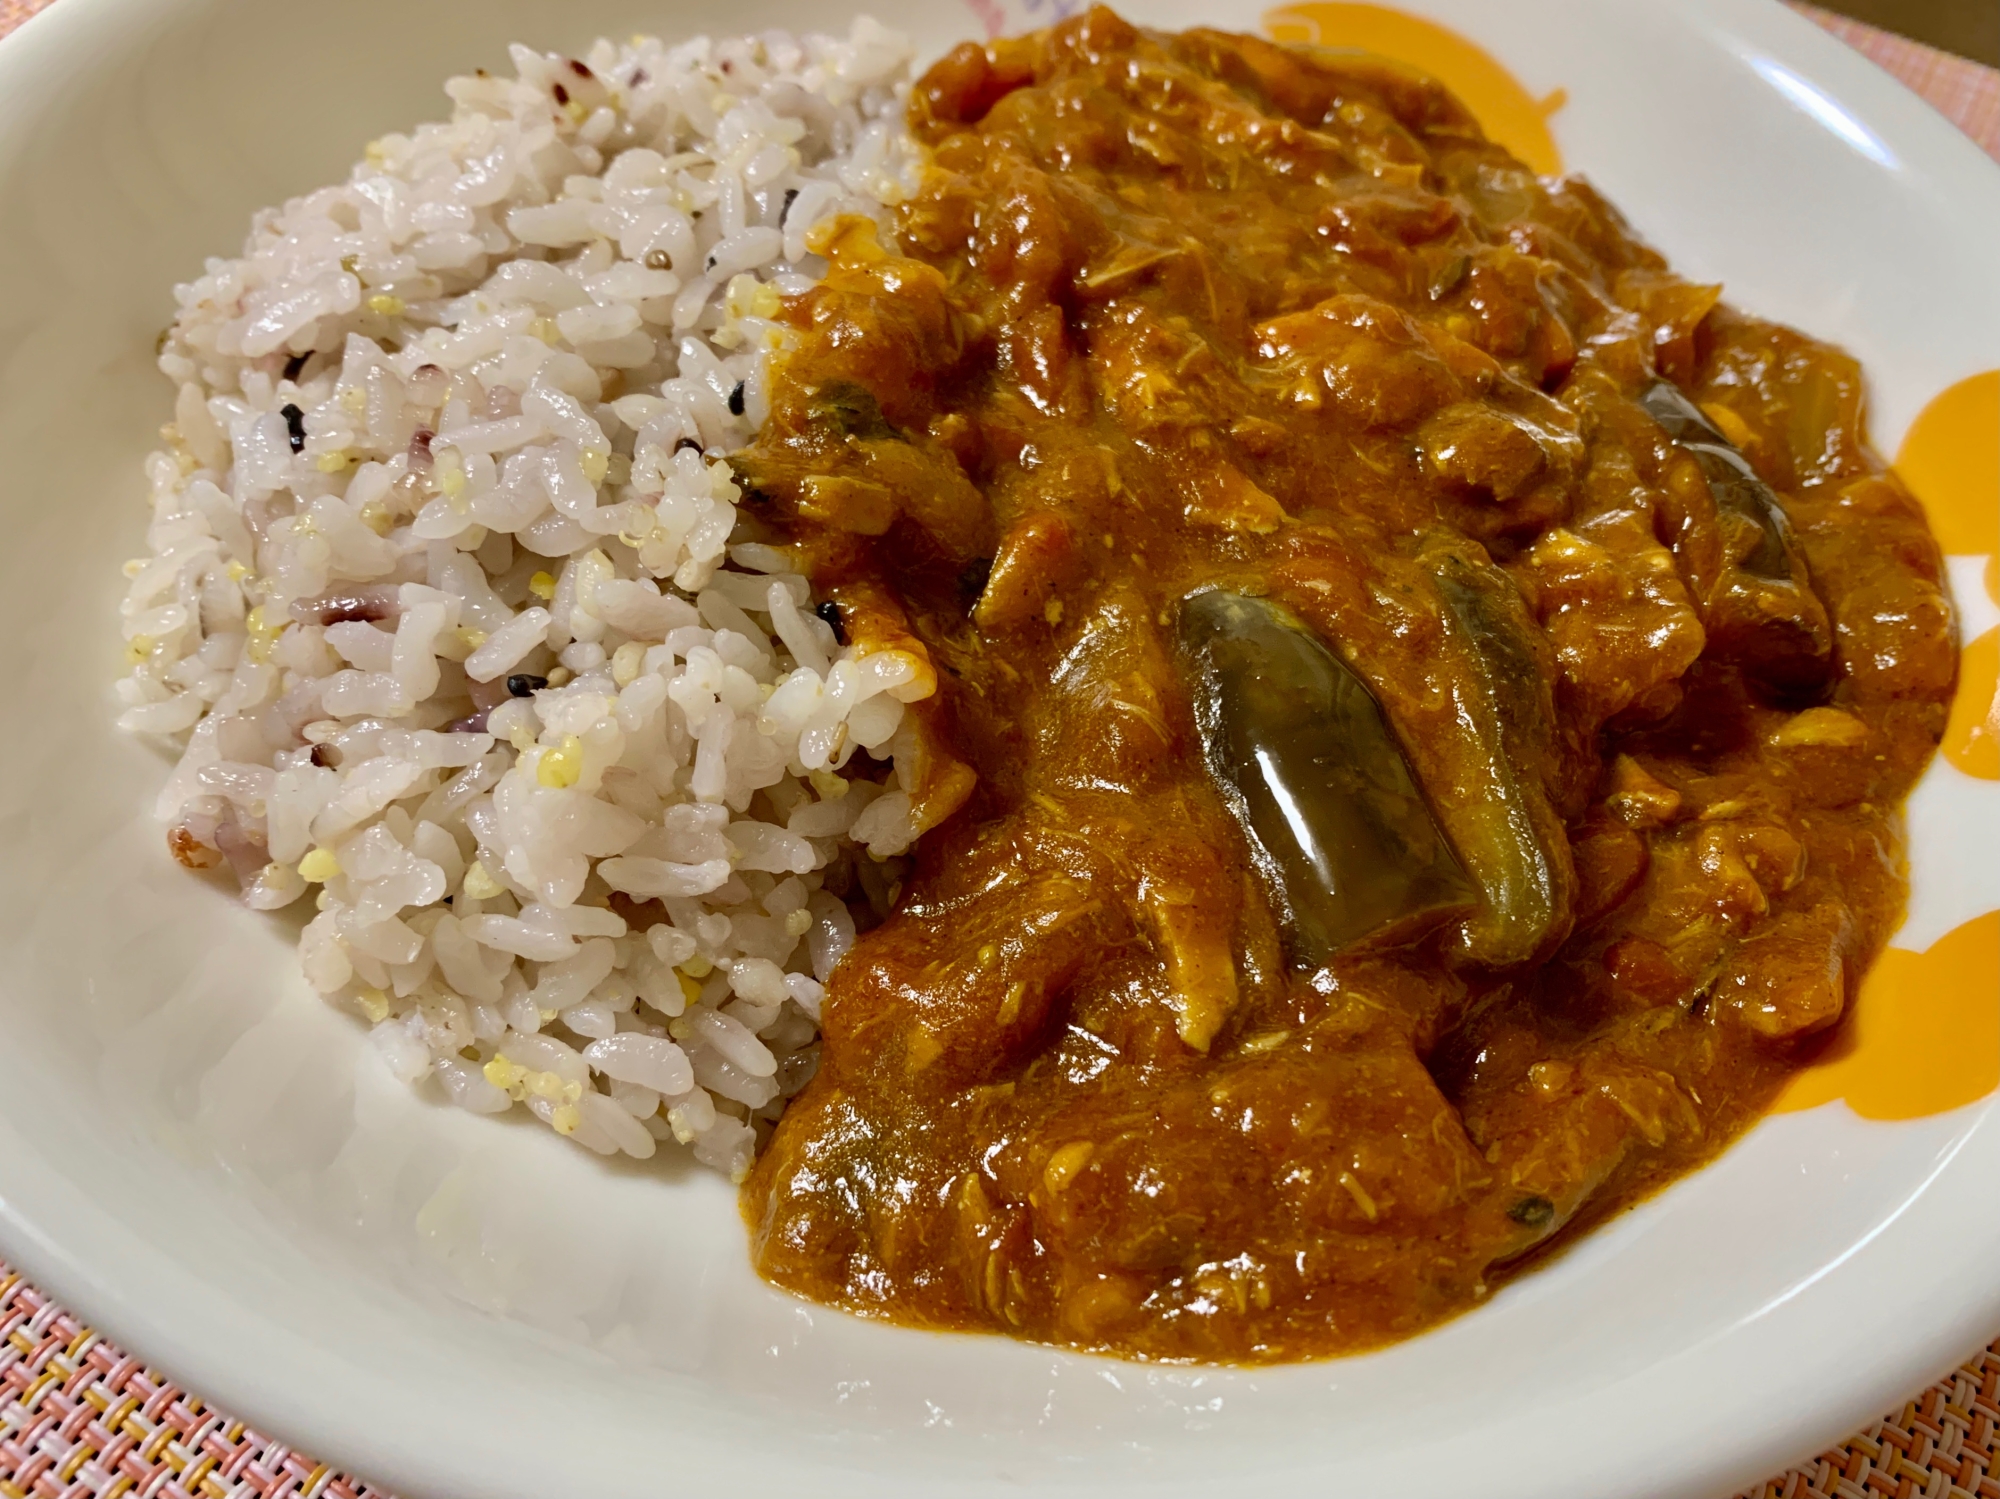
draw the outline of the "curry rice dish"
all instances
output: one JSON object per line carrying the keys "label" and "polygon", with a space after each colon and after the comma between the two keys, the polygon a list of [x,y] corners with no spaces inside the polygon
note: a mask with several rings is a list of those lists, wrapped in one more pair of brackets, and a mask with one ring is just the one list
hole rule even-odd
{"label": "curry rice dish", "polygon": [[[1900,805],[1941,736],[1956,669],[1955,623],[1922,512],[1866,444],[1861,371],[1848,356],[1678,279],[1583,180],[1537,180],[1433,80],[1376,58],[1210,31],[1142,32],[1102,8],[1043,33],[953,50],[908,90],[905,185],[839,201],[819,190],[806,253],[761,271],[770,353],[678,463],[727,464],[731,570],[683,574],[631,527],[520,542],[560,561],[555,631],[535,640],[520,727],[489,750],[498,785],[602,793],[647,827],[560,890],[468,800],[449,945],[496,942],[536,924],[605,944],[594,990],[515,942],[498,1035],[471,1005],[465,1046],[444,1049],[397,985],[320,984],[431,1055],[574,1131],[614,1102],[653,1139],[685,1138],[696,1092],[729,1140],[758,1271],[801,1296],[915,1326],[982,1330],[1133,1358],[1267,1363],[1353,1352],[1405,1337],[1480,1303],[1503,1279],[1724,1148],[1826,1040],[1903,909]],[[734,651],[778,706],[798,670],[888,673],[896,707],[856,713],[867,738],[786,727],[768,781],[693,784],[688,705],[696,609],[711,653]],[[711,888],[690,893],[674,830],[726,801],[714,828],[810,827],[794,862],[725,855]],[[634,505],[661,431],[605,419],[604,498]],[[528,564],[472,538],[501,613],[526,612]],[[625,715],[611,768],[590,761],[579,683]],[[812,937],[795,948],[732,946],[762,908]],[[606,657],[670,681],[646,719]],[[631,1036],[659,1042],[645,1087],[607,1067]],[[538,261],[675,259],[565,243],[521,252]],[[733,283],[727,311],[696,312],[694,330],[725,348],[748,292]],[[661,602],[591,611],[615,574]],[[605,389],[572,393],[589,416],[640,386],[604,374]],[[513,1001],[556,971],[569,1010]],[[504,705],[444,670],[467,715]],[[645,769],[652,800],[620,792],[619,767]],[[673,398],[667,356],[640,374]],[[390,831],[419,854],[423,816]],[[736,1086],[770,1060],[768,1094]]]}

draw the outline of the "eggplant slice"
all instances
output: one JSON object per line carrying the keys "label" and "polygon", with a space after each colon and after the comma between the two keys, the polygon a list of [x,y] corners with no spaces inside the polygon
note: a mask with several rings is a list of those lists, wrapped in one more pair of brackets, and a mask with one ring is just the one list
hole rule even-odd
{"label": "eggplant slice", "polygon": [[1253,857],[1280,899],[1295,964],[1312,969],[1365,938],[1386,946],[1412,939],[1479,904],[1477,890],[1441,830],[1376,699],[1365,683],[1295,616],[1270,600],[1223,590],[1195,594],[1182,604],[1178,635],[1189,666],[1196,721],[1209,767],[1245,834]]}
{"label": "eggplant slice", "polygon": [[1420,558],[1439,596],[1446,628],[1446,658],[1457,657],[1458,669],[1449,673],[1465,745],[1453,787],[1432,789],[1444,825],[1481,895],[1481,909],[1465,926],[1460,949],[1466,958],[1488,967],[1508,967],[1542,959],[1569,935],[1576,882],[1562,819],[1552,804],[1544,775],[1558,758],[1550,667],[1537,655],[1533,624],[1515,583],[1477,548],[1448,544],[1429,546]]}
{"label": "eggplant slice", "polygon": [[1778,496],[1694,402],[1669,380],[1657,379],[1640,394],[1638,402],[1676,444],[1696,461],[1713,494],[1724,531],[1724,568],[1704,608],[1711,649],[1773,695],[1787,701],[1809,701],[1830,686],[1834,671],[1833,634],[1825,608],[1813,589],[1806,564]]}

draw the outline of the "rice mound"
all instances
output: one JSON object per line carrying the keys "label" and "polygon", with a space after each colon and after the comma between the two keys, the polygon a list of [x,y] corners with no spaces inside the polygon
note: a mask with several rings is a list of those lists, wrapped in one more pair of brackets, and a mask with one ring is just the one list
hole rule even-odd
{"label": "rice mound", "polygon": [[759,1136],[815,1069],[821,987],[869,911],[885,909],[916,828],[895,768],[906,705],[933,689],[930,667],[907,653],[849,646],[781,552],[739,521],[737,480],[720,456],[748,442],[766,412],[766,361],[786,343],[779,305],[823,272],[811,231],[840,214],[869,214],[892,239],[888,207],[913,188],[918,159],[901,126],[910,52],[906,39],[864,18],[847,35],[598,44],[580,59],[513,48],[517,76],[451,79],[452,119],[375,141],[347,180],[256,215],[245,252],[184,287],[158,363],[179,388],[175,419],[150,460],[150,556],[127,563],[122,727],[186,740],[157,808],[181,863],[232,870],[250,907],[277,910],[318,891],[298,948],[311,985],[367,1022],[389,1068],[476,1113],[526,1108],[590,1150],[647,1157],[669,1139],[740,1180]]}

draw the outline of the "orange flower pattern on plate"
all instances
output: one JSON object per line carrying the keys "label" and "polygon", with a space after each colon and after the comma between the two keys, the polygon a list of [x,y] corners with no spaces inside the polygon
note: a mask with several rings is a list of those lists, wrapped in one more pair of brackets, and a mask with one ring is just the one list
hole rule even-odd
{"label": "orange flower pattern on plate", "polygon": [[1267,11],[1262,19],[1266,32],[1278,41],[1305,42],[1370,52],[1418,67],[1437,78],[1470,109],[1488,135],[1543,176],[1562,173],[1562,157],[1547,122],[1568,97],[1561,88],[1537,100],[1508,70],[1477,44],[1434,22],[1380,5],[1329,0],[1307,0]]}
{"label": "orange flower pattern on plate", "polygon": [[[1865,1118],[1891,1120],[1933,1115],[1975,1101],[2000,1086],[2000,913],[1988,913],[1948,933],[1922,954],[1891,947],[1868,973],[1839,1034],[1818,1061],[1792,1078],[1774,1108],[1793,1112],[1841,1099]],[[1560,173],[1563,163],[1547,121],[1565,99],[1560,89],[1539,101],[1493,57],[1472,42],[1432,22],[1378,5],[1310,0],[1265,12],[1264,27],[1275,39],[1360,49],[1423,68],[1456,92],[1492,137],[1543,174]],[[1985,584],[2000,603],[2000,371],[1988,371],[1958,382],[1933,399],[1913,422],[1896,458],[1896,471],[1921,501],[1947,554],[1988,556]],[[1970,777],[2000,781],[2000,630],[1990,630],[1965,647],[1957,694],[1940,754]]]}
{"label": "orange flower pattern on plate", "polygon": [[[1841,1033],[1818,1063],[1792,1078],[1776,1107],[1782,1111],[1806,1109],[1840,1098],[1861,1117],[1902,1120],[1938,1113],[1978,1100],[2000,1085],[2000,912],[1989,912],[1949,932],[1922,954],[1891,947],[1869,973]],[[1957,382],[1933,399],[1913,422],[1896,457],[1896,471],[1924,506],[1945,553],[1988,557],[1984,581],[1999,603],[1994,564],[2000,553],[2000,371],[1988,371]],[[1986,631],[1967,645],[1941,755],[1957,771],[1987,781],[2000,780],[2000,629]]]}

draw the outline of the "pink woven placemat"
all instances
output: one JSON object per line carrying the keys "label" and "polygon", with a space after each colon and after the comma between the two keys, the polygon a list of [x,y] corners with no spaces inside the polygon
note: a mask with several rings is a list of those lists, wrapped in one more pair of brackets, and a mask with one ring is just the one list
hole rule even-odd
{"label": "pink woven placemat", "polygon": [[[244,1426],[101,1338],[0,1262],[0,1497],[19,1499],[391,1499],[387,1494]],[[2000,1499],[2000,1338],[1987,1350],[1842,1445],[1749,1491],[1757,1499]],[[1793,0],[1792,6],[1902,80],[2000,161],[2000,73]],[[1,37],[51,0],[0,0]]]}

